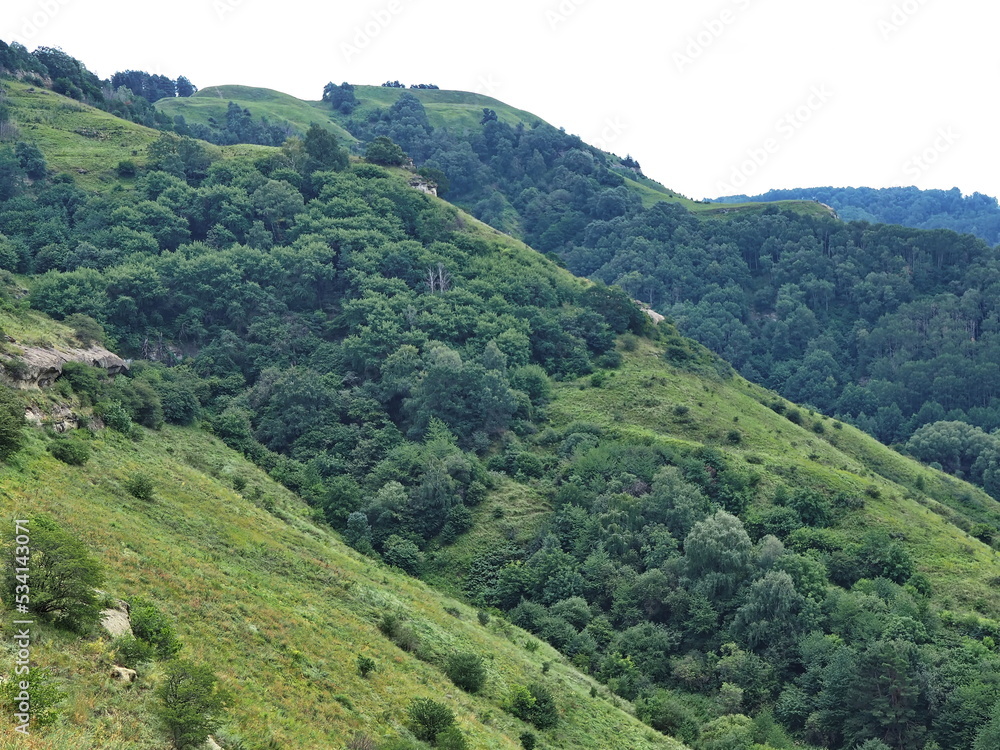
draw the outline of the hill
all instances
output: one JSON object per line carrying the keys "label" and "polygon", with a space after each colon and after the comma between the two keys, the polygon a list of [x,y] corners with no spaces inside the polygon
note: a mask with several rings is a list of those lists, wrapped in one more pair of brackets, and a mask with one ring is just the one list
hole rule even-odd
{"label": "hill", "polygon": [[[358,105],[347,114],[334,110],[327,101],[307,101],[267,89],[229,85],[206,87],[190,97],[162,99],[156,103],[156,109],[170,117],[183,116],[188,123],[207,125],[225,122],[230,101],[257,117],[266,117],[271,123],[287,123],[301,134],[312,124],[321,124],[330,129],[346,144],[357,146],[359,140],[351,131],[357,129],[356,123],[390,110],[403,95],[415,97],[425,110],[429,125],[464,141],[481,129],[484,109],[494,111],[498,121],[512,128],[544,126],[555,130],[537,116],[488,96],[469,92],[429,89],[404,89],[376,86],[353,86]],[[735,212],[755,212],[763,209],[750,203],[722,208],[700,201],[691,200],[636,172],[623,172],[624,183],[647,207],[662,201],[678,203],[698,215],[723,215]],[[827,210],[810,200],[788,200],[778,203],[783,208],[809,215],[827,215]]]}
{"label": "hill", "polygon": [[[85,365],[66,365],[52,389],[20,395],[0,388],[0,439],[7,492],[52,515],[107,566],[109,596],[146,596],[180,634],[181,654],[204,658],[233,694],[223,729],[247,738],[218,736],[228,747],[343,743],[357,729],[377,737],[379,749],[427,747],[403,725],[410,698],[430,695],[457,714],[460,732],[419,733],[437,747],[609,747],[630,735],[632,745],[752,748],[966,748],[989,735],[1000,676],[996,543],[1000,507],[984,492],[880,445],[863,433],[751,384],[668,321],[656,322],[620,289],[574,276],[554,260],[411,185],[418,178],[400,158],[388,166],[349,156],[319,130],[302,140],[231,156],[170,134],[153,140],[134,178],[107,169],[112,190],[84,189],[29,142],[0,150],[7,178],[0,213],[0,259],[9,291],[1,304],[15,339],[100,340],[134,361],[114,379]],[[766,207],[758,214],[704,222],[666,201],[644,209],[609,158],[550,127],[520,129],[490,118],[464,143],[434,128],[420,99],[401,95],[393,106],[356,123],[366,142],[385,133],[407,138],[416,155],[455,164],[469,194],[499,175],[503,196],[531,236],[569,263],[633,263],[667,243],[669,261],[690,264],[669,278],[676,290],[741,278],[733,253],[765,249],[792,257],[822,248],[844,225]],[[191,667],[132,642],[110,648],[38,611],[53,650],[39,644],[57,688],[81,691],[37,741],[118,741],[119,736],[165,737],[152,715],[168,676]],[[18,437],[19,398],[42,410],[78,409],[97,430]],[[119,688],[89,682],[87,664],[108,668],[113,661],[138,664],[141,709],[104,713]],[[485,661],[486,685],[469,695],[440,676],[460,648]],[[915,246],[942,261],[932,283],[951,272],[949,243]],[[20,381],[19,341],[5,341],[5,376]],[[367,648],[379,669],[362,681],[357,654]],[[518,626],[548,642],[561,656],[525,638]],[[632,705],[647,729],[613,707]],[[295,721],[312,710],[320,724]]]}
{"label": "hill", "polygon": [[921,190],[915,187],[884,188],[880,189],[819,187],[772,191],[753,197],[743,195],[718,198],[713,202],[744,204],[748,202],[765,202],[801,199],[818,201],[832,206],[843,220],[894,224],[921,229],[946,229],[975,235],[994,246],[1000,244],[1000,210],[996,198],[976,193],[965,197],[957,187],[950,190]]}

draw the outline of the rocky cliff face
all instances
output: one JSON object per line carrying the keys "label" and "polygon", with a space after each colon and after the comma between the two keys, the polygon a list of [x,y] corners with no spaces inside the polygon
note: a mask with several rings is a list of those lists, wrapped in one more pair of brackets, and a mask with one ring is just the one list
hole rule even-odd
{"label": "rocky cliff face", "polygon": [[63,366],[68,362],[79,362],[103,369],[109,375],[116,375],[128,371],[128,362],[104,347],[93,345],[86,348],[73,348],[65,347],[47,348],[24,346],[17,346],[17,342],[12,342],[15,346],[8,346],[8,357],[0,362],[5,378],[10,384],[20,388],[41,388],[51,385],[62,373]]}

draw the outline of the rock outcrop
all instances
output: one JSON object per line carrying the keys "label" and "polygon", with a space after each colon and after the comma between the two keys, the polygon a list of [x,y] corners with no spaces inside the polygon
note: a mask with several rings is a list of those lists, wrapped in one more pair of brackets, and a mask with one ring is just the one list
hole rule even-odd
{"label": "rock outcrop", "polygon": [[118,601],[116,607],[102,610],[101,615],[101,623],[104,628],[112,637],[133,636],[130,619],[129,605],[123,601]]}
{"label": "rock outcrop", "polygon": [[62,373],[63,366],[68,362],[79,362],[103,369],[109,375],[116,375],[128,371],[128,362],[104,347],[93,345],[87,348],[72,348],[66,347],[48,348],[25,346],[18,346],[2,363],[6,377],[14,386],[22,388],[40,388],[50,386]]}
{"label": "rock outcrop", "polygon": [[113,666],[110,672],[110,676],[117,681],[129,683],[134,683],[137,678],[137,673],[135,670],[118,666]]}

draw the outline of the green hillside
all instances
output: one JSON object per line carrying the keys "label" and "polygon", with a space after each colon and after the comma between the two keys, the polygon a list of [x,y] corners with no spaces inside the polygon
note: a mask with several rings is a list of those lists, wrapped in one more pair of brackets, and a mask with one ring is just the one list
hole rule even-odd
{"label": "green hillside", "polygon": [[[42,87],[11,79],[2,81],[6,102],[23,139],[34,143],[44,152],[51,167],[60,172],[71,174],[79,185],[88,189],[104,189],[118,183],[116,169],[121,161],[133,161],[140,167],[145,165],[148,147],[162,135],[157,131],[125,120]],[[259,147],[248,145],[218,147],[208,145],[208,149],[219,158],[227,158],[254,153]]]}
{"label": "green hillside", "polygon": [[[329,105],[321,101],[305,101],[274,90],[236,85],[206,87],[191,97],[159,100],[156,104],[158,110],[173,117],[181,114],[189,123],[209,124],[209,118],[224,123],[228,103],[233,102],[248,110],[256,117],[265,117],[272,122],[288,122],[302,133],[312,124],[321,124],[331,129],[347,144],[356,144],[359,140],[345,129],[346,116],[331,111]],[[405,93],[416,97],[424,105],[430,124],[461,136],[480,130],[483,108],[495,110],[500,121],[513,127],[521,123],[528,126],[545,121],[531,113],[511,106],[494,98],[476,93],[446,90],[400,89],[375,86],[355,86],[360,105],[351,116],[362,119],[376,110],[390,107]],[[697,215],[720,216],[736,213],[756,213],[771,205],[808,215],[829,215],[829,210],[814,201],[789,200],[760,205],[756,203],[717,205],[689,199],[645,177],[627,178],[627,183],[647,207],[663,201],[678,203]]]}
{"label": "green hillside", "polygon": [[273,123],[287,122],[302,134],[313,124],[320,124],[331,130],[346,143],[353,143],[357,140],[336,122],[328,108],[321,102],[304,101],[283,93],[267,89],[233,85],[206,87],[190,97],[159,100],[156,105],[157,109],[173,117],[182,116],[190,123],[209,125],[209,118],[224,123],[229,102],[234,102],[240,106],[251,111],[254,117],[265,117]]}
{"label": "green hillside", "polygon": [[[590,698],[591,680],[569,667],[548,645],[529,652],[523,646],[534,638],[499,621],[479,626],[475,610],[345,548],[335,535],[310,523],[306,506],[236,454],[202,432],[172,429],[146,434],[139,444],[108,430],[87,441],[94,455],[82,469],[60,463],[45,452],[46,439],[40,432],[0,475],[0,509],[6,519],[47,512],[97,554],[108,574],[104,589],[115,597],[152,599],[170,616],[185,647],[182,655],[211,666],[234,696],[222,736],[252,747],[278,746],[288,748],[342,747],[359,731],[379,739],[401,729],[408,703],[419,696],[446,700],[475,748],[514,748],[526,727],[498,707],[512,685],[542,680],[552,687],[564,717],[561,729],[545,739],[547,748],[605,748],[621,741],[634,748],[680,748],[630,717],[601,687],[599,698]],[[106,675],[114,659],[107,638],[82,641],[46,626],[37,636],[36,665],[50,669],[66,697],[62,721],[30,742],[0,747],[138,749],[164,747],[152,713],[151,687],[160,677],[159,668],[140,668],[141,682],[132,689],[116,686]],[[488,654],[488,687],[477,697],[462,693],[436,667],[455,649]],[[420,636],[422,659],[397,647],[377,629],[385,614],[400,614]],[[141,470],[157,477],[152,501],[135,500],[123,488],[126,477]],[[359,653],[374,659],[378,670],[366,679],[359,676],[356,665]],[[10,610],[3,617],[3,634],[9,636]],[[241,493],[232,489],[236,478],[246,483]],[[543,677],[542,662],[554,663]]]}
{"label": "green hillside", "polygon": [[[75,131],[113,132],[96,111],[72,110],[83,122],[40,124],[39,137],[0,148],[0,501],[7,519],[30,517],[41,544],[55,545],[56,552],[80,557],[69,569],[86,577],[89,553],[104,567],[104,583],[82,581],[79,612],[44,611],[43,593],[34,658],[48,670],[32,677],[65,693],[51,727],[37,727],[34,747],[184,747],[198,716],[164,715],[175,676],[205,666],[229,696],[221,726],[211,728],[225,750],[331,747],[347,750],[691,747],[694,750],[989,750],[989,733],[1000,723],[1000,505],[982,490],[899,454],[862,432],[740,378],[720,357],[633,301],[665,273],[651,264],[647,278],[627,264],[670,242],[670,291],[681,298],[698,285],[742,280],[736,257],[804,224],[818,231],[802,254],[822,255],[827,223],[768,206],[729,221],[699,221],[654,183],[626,181],[628,166],[545,124],[520,129],[498,118],[472,128],[472,110],[485,100],[448,92],[378,90],[370,95],[397,99],[353,125],[365,142],[386,134],[439,172],[425,178],[449,182],[467,211],[413,187],[413,169],[388,147],[348,160],[347,151],[315,129],[301,144],[220,149],[167,133],[134,148],[135,174],[120,175],[122,142],[108,135],[87,174],[73,171]],[[26,348],[100,342],[130,359],[128,372],[111,378],[87,362],[66,364],[42,391],[7,387],[31,380]],[[138,640],[108,643],[85,605],[98,587],[104,604],[132,600]],[[28,129],[32,91],[11,84],[12,126]],[[138,667],[138,681],[128,688],[110,679],[113,665]],[[3,628],[12,622],[16,577],[5,590]],[[796,346],[790,323],[768,339]],[[561,262],[622,286],[576,277]],[[645,206],[635,189],[672,199]],[[177,655],[161,619],[171,623],[182,647]],[[9,714],[12,681],[0,687]],[[33,564],[58,558],[50,545]],[[458,730],[440,730],[449,710]]]}

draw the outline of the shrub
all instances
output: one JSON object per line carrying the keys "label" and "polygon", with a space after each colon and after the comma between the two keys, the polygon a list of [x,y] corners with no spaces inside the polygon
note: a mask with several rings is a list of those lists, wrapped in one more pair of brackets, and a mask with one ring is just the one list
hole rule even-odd
{"label": "shrub", "polygon": [[365,678],[376,669],[376,664],[374,660],[360,653],[357,658],[357,666],[359,674],[364,678]]}
{"label": "shrub", "polygon": [[154,646],[133,636],[124,635],[112,640],[111,647],[115,655],[115,662],[119,665],[133,669],[142,664],[153,661],[156,655],[156,650]]}
{"label": "shrub", "polygon": [[0,709],[12,724],[21,724],[21,720],[16,720],[13,714],[22,712],[13,710],[18,707],[17,697],[20,691],[20,681],[27,681],[30,685],[29,725],[33,729],[41,728],[52,725],[59,718],[58,704],[62,702],[65,696],[55,685],[49,672],[46,669],[31,667],[26,675],[18,675],[16,679],[12,678],[0,683]]}
{"label": "shrub", "polygon": [[165,660],[173,657],[181,650],[181,645],[170,619],[151,602],[141,598],[130,601],[130,618],[133,631],[136,638],[150,645],[157,658]]}
{"label": "shrub", "polygon": [[469,746],[465,737],[457,726],[452,726],[437,734],[433,744],[441,750],[466,750]]}
{"label": "shrub", "polygon": [[69,465],[80,466],[84,465],[90,457],[90,448],[82,441],[75,438],[64,438],[53,441],[48,447],[49,452],[57,459]]}
{"label": "shrub", "polygon": [[159,704],[155,711],[159,719],[165,724],[175,747],[180,749],[196,747],[204,743],[209,735],[218,727],[227,697],[217,684],[217,679],[208,667],[183,660],[178,660],[167,664],[165,679],[155,691]]}
{"label": "shrub", "polygon": [[490,622],[490,616],[488,612],[481,610],[477,612],[477,618],[480,625],[485,626]]}
{"label": "shrub", "polygon": [[139,500],[149,501],[153,498],[154,486],[153,480],[147,475],[141,472],[137,472],[130,476],[125,482],[124,486],[127,492]]}
{"label": "shrub", "polygon": [[137,176],[138,168],[134,161],[128,160],[121,160],[116,169],[117,173],[120,178],[131,178]]}
{"label": "shrub", "polygon": [[444,671],[454,684],[466,691],[472,693],[478,692],[486,681],[486,671],[481,657],[473,653],[455,653],[450,656],[446,664]]}
{"label": "shrub", "polygon": [[[31,608],[34,613],[47,618],[59,625],[73,630],[84,631],[97,622],[100,608],[93,590],[103,584],[103,573],[97,560],[92,557],[82,541],[61,528],[49,516],[38,516],[28,524],[31,543]],[[14,576],[15,565],[11,565],[8,574],[8,588],[12,602],[19,582]],[[11,552],[16,555],[17,547],[11,546]]]}
{"label": "shrub", "polygon": [[23,429],[26,423],[24,416],[24,404],[17,396],[13,390],[5,386],[0,386],[0,460],[6,460],[16,453],[23,446],[24,438]]}
{"label": "shrub", "polygon": [[454,725],[455,718],[453,713],[447,706],[430,699],[415,699],[408,707],[409,726],[414,735],[419,739],[426,742],[434,742],[439,735]]}
{"label": "shrub", "polygon": [[519,737],[523,750],[534,750],[537,743],[537,737],[531,732],[524,732]]}
{"label": "shrub", "polygon": [[76,338],[82,345],[87,346],[94,344],[104,345],[106,342],[106,333],[102,325],[93,318],[83,314],[75,313],[65,317],[64,323],[68,326],[73,329]]}
{"label": "shrub", "polygon": [[534,683],[526,687],[522,686],[515,686],[505,704],[505,709],[515,716],[534,725],[540,729],[550,729],[558,724],[558,712],[553,698],[550,691],[543,685]]}
{"label": "shrub", "polygon": [[132,429],[132,420],[130,416],[123,406],[118,401],[109,401],[99,405],[95,411],[103,420],[106,426],[118,432],[128,435]]}

